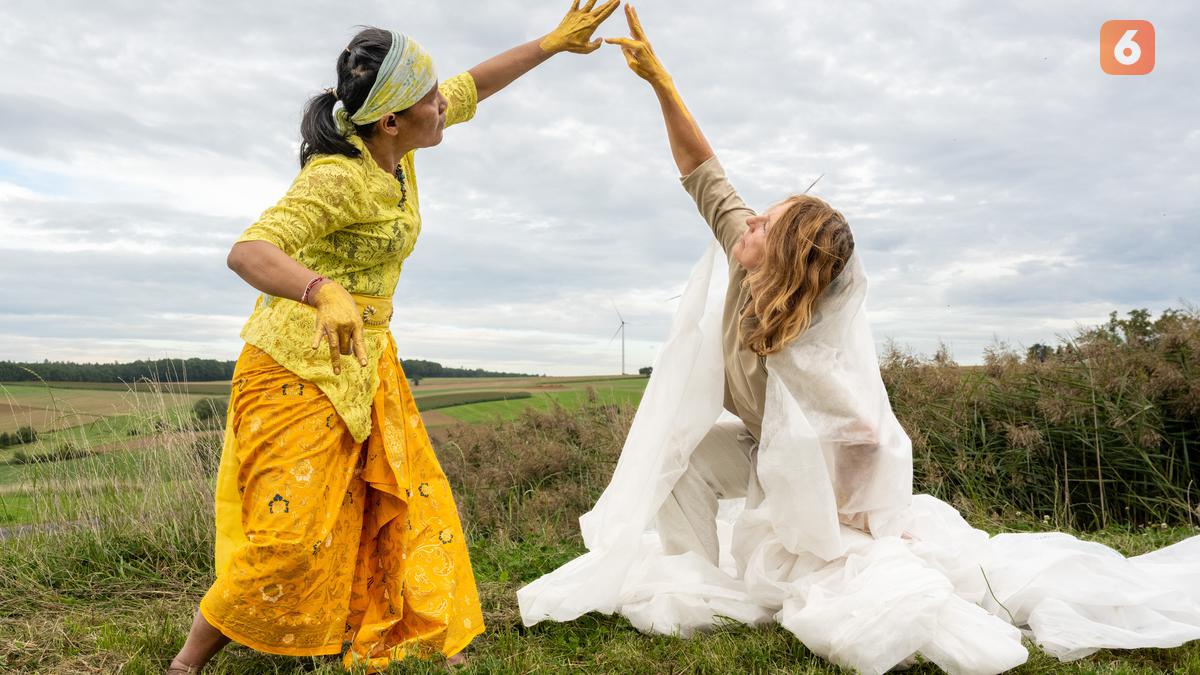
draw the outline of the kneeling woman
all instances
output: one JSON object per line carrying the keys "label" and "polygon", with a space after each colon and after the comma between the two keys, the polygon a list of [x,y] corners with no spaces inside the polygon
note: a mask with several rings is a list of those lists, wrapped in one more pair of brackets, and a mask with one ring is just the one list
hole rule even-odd
{"label": "kneeling woman", "polygon": [[[652,84],[663,109],[672,151],[685,183],[725,253],[711,250],[694,270],[607,489],[579,523],[588,552],[517,591],[524,622],[567,621],[589,611],[620,612],[642,631],[684,635],[732,619],[752,625],[776,620],[815,653],[863,673],[881,673],[920,656],[953,673],[991,674],[1012,668],[1028,659],[1021,628],[1042,648],[1066,661],[1106,648],[1169,647],[1200,637],[1200,536],[1129,560],[1112,550],[1059,533],[989,534],[971,527],[953,507],[929,495],[912,495],[912,444],[890,408],[865,310],[867,279],[844,217],[818,198],[793,195],[760,215],[748,209],[726,179],[707,142],[685,108],[628,4],[631,39],[616,39],[633,71]],[[721,290],[719,263],[727,255],[729,283]]]}
{"label": "kneeling woman", "polygon": [[844,216],[821,199],[805,194],[792,195],[760,214],[749,208],[726,178],[722,165],[683,103],[670,76],[655,55],[631,5],[626,5],[632,37],[607,40],[621,47],[631,69],[652,85],[661,105],[673,156],[681,174],[683,186],[694,200],[728,260],[728,280],[721,317],[722,353],[724,364],[723,408],[730,413],[712,427],[691,455],[689,465],[658,512],[658,531],[667,554],[680,554],[691,550],[718,564],[717,513],[719,499],[743,498],[758,485],[752,478],[755,450],[762,436],[767,380],[766,357],[783,349],[810,325],[822,294],[842,272],[854,252],[854,239]]}
{"label": "kneeling woman", "polygon": [[270,654],[334,655],[351,643],[344,662],[377,669],[406,656],[457,655],[483,628],[483,619],[463,532],[450,488],[435,456],[399,364],[390,327],[393,290],[421,229],[413,151],[440,144],[444,127],[472,119],[476,104],[559,51],[589,53],[601,46],[591,33],[618,5],[614,0],[600,7],[574,5],[557,30],[438,84],[431,57],[413,40],[396,32],[370,28],[358,33],[337,59],[338,86],[310,100],[302,122],[301,171],[285,196],[242,235],[229,254],[229,266],[263,294],[242,333],[247,344],[236,365],[216,498],[216,580],[201,602],[188,638],[167,672],[196,672],[230,639]]}

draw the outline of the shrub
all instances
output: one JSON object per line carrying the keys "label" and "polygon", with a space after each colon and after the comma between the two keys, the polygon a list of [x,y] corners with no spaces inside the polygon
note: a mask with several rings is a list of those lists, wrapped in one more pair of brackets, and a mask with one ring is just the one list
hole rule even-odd
{"label": "shrub", "polygon": [[515,421],[484,425],[451,427],[438,449],[439,459],[452,484],[464,525],[472,531],[473,537],[543,535],[555,540],[579,539],[577,518],[591,507],[610,478],[634,413],[633,406],[591,403],[570,411],[556,404],[544,411],[528,407]]}
{"label": "shrub", "polygon": [[16,430],[15,434],[11,437],[13,444],[26,444],[35,442],[39,436],[36,430],[29,426],[22,426]]}
{"label": "shrub", "polygon": [[1200,432],[1200,315],[1170,310],[1153,322],[1143,310],[1135,310],[1127,320],[1112,315],[1108,324],[1081,332],[1052,350],[1044,345],[1023,355],[1000,342],[987,351],[982,367],[961,367],[947,357],[923,359],[890,347],[884,354],[882,374],[897,416],[913,440],[916,487],[950,501],[967,501],[992,509],[1014,508],[1080,528],[1099,528],[1114,520],[1132,525],[1166,522],[1188,523],[1200,515],[1195,509],[1200,481],[1200,459],[1194,450]]}
{"label": "shrub", "polygon": [[213,398],[198,399],[193,405],[192,410],[194,419],[201,428],[224,427],[229,402],[227,398]]}

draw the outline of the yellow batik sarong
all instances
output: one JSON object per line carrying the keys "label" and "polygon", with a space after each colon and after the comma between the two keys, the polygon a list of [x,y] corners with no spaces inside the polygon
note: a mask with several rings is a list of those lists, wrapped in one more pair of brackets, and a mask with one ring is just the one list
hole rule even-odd
{"label": "yellow batik sarong", "polygon": [[247,344],[236,365],[216,495],[216,579],[199,606],[208,622],[235,641],[268,653],[291,655],[339,654],[349,642],[344,664],[367,663],[372,671],[407,656],[455,655],[484,629],[475,581],[455,503],[395,355],[395,346],[388,332],[388,346],[378,364],[379,386],[373,401],[371,436],[357,444],[328,399],[317,387],[291,373],[259,349]]}

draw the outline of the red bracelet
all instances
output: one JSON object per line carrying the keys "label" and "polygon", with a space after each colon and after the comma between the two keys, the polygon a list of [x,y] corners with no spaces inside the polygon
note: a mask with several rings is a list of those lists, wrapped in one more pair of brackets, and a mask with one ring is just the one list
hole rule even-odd
{"label": "red bracelet", "polygon": [[322,281],[328,280],[323,276],[317,276],[308,283],[301,297],[300,302],[303,304],[307,304],[309,295],[313,288]]}

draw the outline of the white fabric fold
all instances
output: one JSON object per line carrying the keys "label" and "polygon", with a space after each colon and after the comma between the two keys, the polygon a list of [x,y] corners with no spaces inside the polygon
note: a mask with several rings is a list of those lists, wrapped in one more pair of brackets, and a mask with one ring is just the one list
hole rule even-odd
{"label": "white fabric fold", "polygon": [[720,338],[724,263],[714,243],[695,266],[610,483],[593,509],[579,520],[588,552],[517,591],[525,625],[545,620],[568,621],[590,611],[623,614],[641,631],[686,636],[729,618],[749,625],[776,620],[819,656],[864,673],[883,673],[920,655],[953,674],[991,674],[1012,668],[1027,660],[1022,634],[1062,661],[1079,658],[1102,648],[1172,647],[1200,637],[1200,536],[1130,560],[1107,547],[1059,533],[989,534],[971,527],[953,507],[929,495],[912,495],[911,443],[890,408],[865,311],[867,277],[856,254],[820,300],[813,325],[783,351],[769,357],[766,408],[750,499],[723,504],[718,518],[722,562],[718,568],[697,554],[665,555],[654,528],[655,514],[686,467],[692,451],[721,414],[723,378]]}

